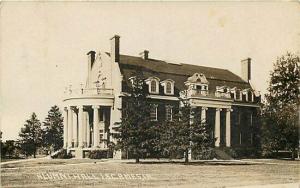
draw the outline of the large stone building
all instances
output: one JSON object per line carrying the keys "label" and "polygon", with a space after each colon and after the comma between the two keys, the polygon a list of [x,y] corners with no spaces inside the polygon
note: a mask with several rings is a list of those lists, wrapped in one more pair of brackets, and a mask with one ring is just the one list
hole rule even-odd
{"label": "large stone building", "polygon": [[[250,147],[258,143],[256,132],[258,121],[260,94],[251,87],[251,59],[249,58],[241,61],[242,65],[241,75],[239,76],[225,69],[214,68],[187,64],[177,64],[149,58],[149,54],[146,50],[138,56],[120,55],[120,36],[114,36],[111,40],[111,52],[97,52],[91,51],[87,53],[88,59],[86,66],[88,66],[88,75],[85,87],[74,89],[70,86],[65,92],[65,96],[63,102],[65,108],[64,115],[64,147],[75,154],[76,157],[84,157],[86,153],[92,150],[108,150],[107,143],[110,141],[115,142],[114,138],[110,137],[110,133],[115,133],[116,122],[120,122],[121,114],[120,110],[124,104],[124,93],[126,93],[131,85],[131,77],[137,68],[143,71],[144,76],[147,78],[146,83],[149,87],[149,96],[151,100],[151,111],[150,116],[153,121],[173,120],[173,108],[179,105],[179,97],[184,96],[190,101],[191,106],[198,107],[201,111],[201,119],[206,121],[213,129],[212,134],[216,137],[215,147]],[[121,151],[114,151],[114,158],[121,158]]]}

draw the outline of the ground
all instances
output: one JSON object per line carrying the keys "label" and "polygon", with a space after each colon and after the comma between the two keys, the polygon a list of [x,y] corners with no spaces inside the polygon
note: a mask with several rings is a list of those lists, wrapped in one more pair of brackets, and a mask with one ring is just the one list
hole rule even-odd
{"label": "ground", "polygon": [[195,161],[188,165],[180,162],[172,162],[159,160],[144,161],[140,164],[136,164],[132,161],[97,160],[87,159],[35,159],[26,161],[1,163],[1,183],[2,187],[90,187],[164,187],[172,186],[179,187],[229,187],[258,185],[275,184],[297,185],[300,180],[299,161],[273,160],[253,160],[231,161]]}

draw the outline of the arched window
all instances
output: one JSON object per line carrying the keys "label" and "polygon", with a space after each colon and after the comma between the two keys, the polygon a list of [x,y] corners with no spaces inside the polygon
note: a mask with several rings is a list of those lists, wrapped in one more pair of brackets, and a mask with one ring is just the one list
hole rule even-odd
{"label": "arched window", "polygon": [[166,85],[166,92],[167,94],[171,94],[172,92],[172,84],[169,82],[167,82]]}
{"label": "arched window", "polygon": [[161,83],[161,84],[164,88],[164,94],[171,95],[175,94],[174,93],[174,83],[175,83],[174,81],[170,79],[165,79],[167,80],[163,80]]}
{"label": "arched window", "polygon": [[152,93],[156,93],[157,91],[157,81],[153,80],[152,80],[150,84],[151,84],[150,88],[151,88],[150,92]]}

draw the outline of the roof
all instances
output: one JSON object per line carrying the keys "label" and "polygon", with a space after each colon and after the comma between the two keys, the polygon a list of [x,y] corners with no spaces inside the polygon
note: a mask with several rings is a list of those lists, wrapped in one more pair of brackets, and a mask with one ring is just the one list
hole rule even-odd
{"label": "roof", "polygon": [[213,92],[216,90],[216,86],[227,86],[231,88],[236,87],[239,89],[251,88],[250,84],[241,79],[240,77],[226,69],[215,68],[188,64],[174,64],[159,60],[151,59],[146,60],[140,57],[131,56],[125,55],[120,55],[120,61],[119,63],[121,72],[124,78],[125,83],[129,86],[129,78],[134,75],[137,69],[141,70],[146,78],[153,76],[158,77],[162,81],[167,79],[171,79],[175,81],[175,91],[181,91],[186,89],[184,82],[191,76],[195,73],[200,73],[204,74],[206,78],[209,83],[208,87],[209,91]]}

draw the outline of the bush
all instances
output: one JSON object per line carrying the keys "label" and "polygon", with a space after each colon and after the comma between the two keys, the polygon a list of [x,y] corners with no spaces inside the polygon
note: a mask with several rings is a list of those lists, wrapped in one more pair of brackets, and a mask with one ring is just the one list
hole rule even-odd
{"label": "bush", "polygon": [[62,149],[62,150],[53,155],[51,155],[51,158],[54,159],[68,159],[72,158],[72,156],[71,152],[67,152],[67,150],[66,149]]}
{"label": "bush", "polygon": [[200,150],[202,151],[194,152],[192,154],[193,158],[197,160],[209,160],[215,158],[216,158],[217,155],[216,154],[213,148],[206,148],[204,149]]}
{"label": "bush", "polygon": [[101,159],[106,158],[104,159],[108,158],[108,151],[102,150],[92,150],[94,151],[90,151],[89,156],[90,159]]}
{"label": "bush", "polygon": [[232,148],[224,148],[224,151],[232,157],[235,158],[257,158],[261,156],[260,152],[257,148],[253,147],[236,147]]}

